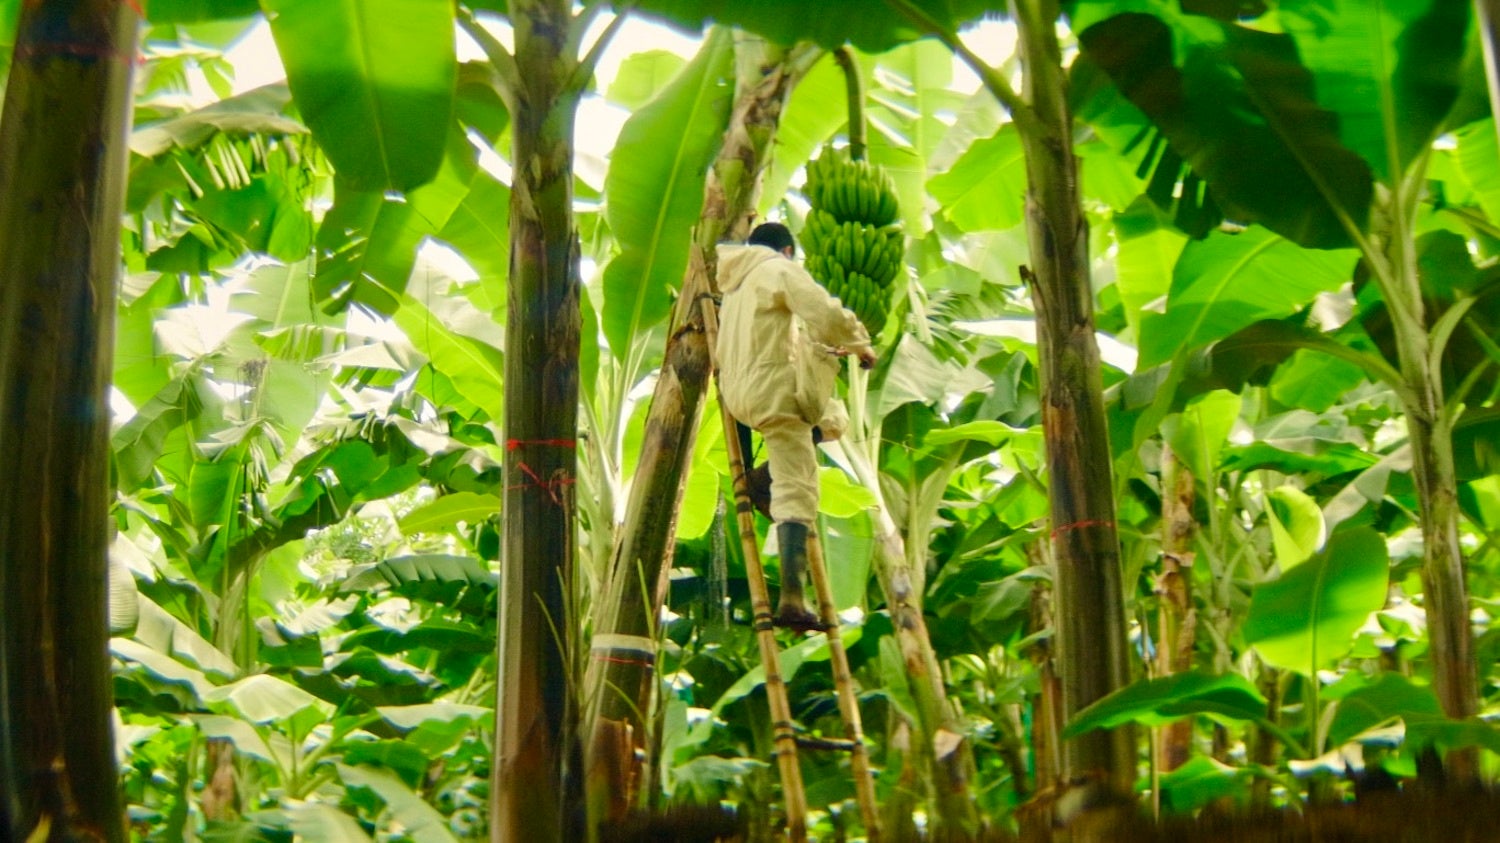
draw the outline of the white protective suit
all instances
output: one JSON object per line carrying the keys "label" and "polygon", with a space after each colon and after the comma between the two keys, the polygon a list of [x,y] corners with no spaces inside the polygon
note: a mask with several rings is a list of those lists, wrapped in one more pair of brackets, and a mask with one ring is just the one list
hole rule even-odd
{"label": "white protective suit", "polygon": [[771,475],[771,514],[774,521],[814,522],[818,505],[817,464],[811,429],[817,424],[825,440],[837,439],[849,422],[843,403],[832,398],[841,353],[857,353],[870,347],[868,332],[854,313],[846,309],[793,260],[766,246],[722,245],[718,247],[718,282],[723,295],[716,352],[720,371],[721,399],[736,420],[759,431],[766,443]]}

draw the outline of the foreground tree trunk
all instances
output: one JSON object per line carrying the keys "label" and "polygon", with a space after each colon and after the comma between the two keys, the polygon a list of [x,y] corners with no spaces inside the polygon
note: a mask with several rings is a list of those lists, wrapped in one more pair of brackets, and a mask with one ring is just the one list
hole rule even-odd
{"label": "foreground tree trunk", "polygon": [[[1052,505],[1053,570],[1056,578],[1058,661],[1062,674],[1062,709],[1068,718],[1130,680],[1115,507],[1098,343],[1094,338],[1094,289],[1089,282],[1089,230],[1079,191],[1079,160],[1073,153],[1073,125],[1056,29],[1058,6],[1053,0],[1017,0],[1013,2],[1025,70],[1025,95],[1036,124],[1019,124],[1026,155],[1026,235],[1031,243],[1032,268],[1026,273],[1037,313],[1037,355],[1041,365],[1041,403],[1047,447],[1047,494]],[[1076,737],[1064,746],[1064,774],[1069,782],[1097,781],[1128,794],[1136,779],[1136,743],[1130,729],[1097,730]]]}
{"label": "foreground tree trunk", "polygon": [[[1435,691],[1445,715],[1459,721],[1476,715],[1479,699],[1474,658],[1473,632],[1459,528],[1458,484],[1453,451],[1453,414],[1447,409],[1440,369],[1435,360],[1418,270],[1414,219],[1423,171],[1419,168],[1402,182],[1399,193],[1390,204],[1393,232],[1388,242],[1386,271],[1376,273],[1396,339],[1400,371],[1407,388],[1402,395],[1412,457],[1411,477],[1417,491],[1424,560],[1422,576]],[[1456,782],[1471,783],[1478,773],[1477,749],[1469,748],[1448,753],[1449,774]]]}
{"label": "foreground tree trunk", "polygon": [[643,777],[636,750],[643,748],[654,689],[656,645],[652,632],[665,595],[658,586],[675,540],[676,515],[694,448],[712,367],[698,298],[717,289],[712,279],[717,243],[725,239],[743,240],[748,234],[761,174],[788,95],[819,53],[809,46],[786,50],[758,38],[737,41],[737,99],[725,141],[705,186],[705,197],[682,294],[678,299],[663,363],[652,397],[638,464],[602,598],[599,603],[586,698],[596,701],[589,758],[590,802],[597,822],[619,819],[632,805]]}
{"label": "foreground tree trunk", "polygon": [[107,605],[109,389],[130,95],[137,23],[132,4],[111,0],[56,0],[23,4],[0,130],[0,840],[125,840],[113,747]]}
{"label": "foreground tree trunk", "polygon": [[511,110],[514,172],[511,199],[511,258],[506,339],[504,428],[506,443],[496,739],[492,832],[494,841],[574,841],[586,839],[574,679],[574,533],[580,301],[579,248],[572,210],[574,124],[579,97],[578,62],[570,38],[575,26],[568,0],[511,0],[510,19],[514,30],[515,56]]}
{"label": "foreground tree trunk", "polygon": [[[859,481],[876,499],[871,517],[877,578],[881,585],[918,719],[909,724],[912,731],[906,768],[931,771],[926,780],[931,786],[934,805],[930,818],[934,833],[941,839],[968,839],[979,832],[980,818],[970,787],[974,769],[972,750],[964,736],[959,714],[947,695],[945,680],[925,622],[919,572],[913,570],[914,560],[908,555],[906,541],[927,541],[926,534],[904,537],[889,513],[875,465],[880,440],[876,436],[846,437],[836,442]],[[915,806],[911,793],[896,793],[889,799],[886,826],[897,840],[916,833],[906,801]],[[859,385],[851,386],[851,416],[863,423]],[[850,439],[861,438],[858,445]]]}
{"label": "foreground tree trunk", "polygon": [[[956,709],[948,698],[944,676],[931,642],[922,607],[922,596],[902,537],[882,506],[871,520],[875,526],[877,572],[892,621],[908,684],[921,721],[915,725],[917,733],[912,758],[930,769],[935,807],[933,821],[937,833],[949,839],[968,839],[978,833],[981,820],[969,786],[974,773],[973,757]],[[914,542],[927,540],[925,535],[908,537]]]}
{"label": "foreground tree trunk", "polygon": [[[1083,708],[1126,684],[1129,679],[1118,542],[1114,518],[1113,485],[1090,281],[1087,224],[1082,212],[1078,163],[1072,145],[1073,128],[1055,27],[1059,12],[1055,0],[1013,0],[1024,69],[1024,96],[1032,119],[1017,122],[1025,153],[1028,182],[1026,217],[1032,265],[1026,274],[1036,308],[1056,594],[1056,640],[1065,718],[1072,718]],[[1130,793],[1135,777],[1135,745],[1130,729],[1090,731],[1064,745],[1064,776],[1067,784],[1100,783],[1120,793]]]}
{"label": "foreground tree trunk", "polygon": [[[913,0],[886,0],[923,29],[941,38],[969,65],[1010,114],[1023,145],[1028,181],[1025,213],[1032,266],[1021,268],[1036,309],[1042,411],[1047,464],[1057,627],[1054,641],[1065,720],[1128,682],[1128,655],[1109,449],[1089,269],[1087,222],[1081,208],[1080,173],[1072,142],[1073,127],[1056,27],[1060,9],[1056,0],[1011,0],[1011,15],[1016,23],[1024,76],[1024,98],[1014,91],[1006,75],[983,61]],[[1092,731],[1068,741],[1062,749],[1064,787],[1101,785],[1120,794],[1130,794],[1135,779],[1135,740],[1130,728]]]}

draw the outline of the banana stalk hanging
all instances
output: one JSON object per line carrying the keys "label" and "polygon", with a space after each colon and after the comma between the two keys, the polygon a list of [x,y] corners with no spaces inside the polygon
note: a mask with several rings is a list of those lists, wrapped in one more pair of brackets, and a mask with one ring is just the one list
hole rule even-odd
{"label": "banana stalk hanging", "polygon": [[899,215],[894,183],[884,170],[865,161],[850,161],[844,153],[827,146],[818,158],[808,162],[805,194],[812,207],[802,232],[807,271],[861,319],[872,337],[877,337],[887,321],[893,293],[892,284],[904,266],[904,236],[895,223]]}

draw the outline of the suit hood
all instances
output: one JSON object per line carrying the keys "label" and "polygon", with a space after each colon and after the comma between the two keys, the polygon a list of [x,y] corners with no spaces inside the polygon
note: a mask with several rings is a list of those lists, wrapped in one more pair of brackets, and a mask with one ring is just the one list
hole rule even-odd
{"label": "suit hood", "polygon": [[721,292],[730,292],[738,288],[753,270],[765,263],[777,260],[786,260],[785,256],[767,246],[753,245],[723,244],[717,248],[718,258],[717,281]]}

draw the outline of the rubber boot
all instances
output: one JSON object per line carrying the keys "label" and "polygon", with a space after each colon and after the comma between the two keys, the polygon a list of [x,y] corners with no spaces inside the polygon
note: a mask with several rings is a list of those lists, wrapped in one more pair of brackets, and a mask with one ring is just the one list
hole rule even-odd
{"label": "rubber boot", "polygon": [[750,427],[736,421],[735,425],[740,445],[747,492],[752,506],[769,520],[774,520],[770,513],[771,491],[771,476],[768,462],[755,466]]}
{"label": "rubber boot", "polygon": [[782,584],[778,608],[773,625],[801,632],[822,629],[821,619],[808,608],[803,589],[802,576],[807,567],[807,551],[808,525],[800,522],[789,521],[776,524],[780,556]]}
{"label": "rubber boot", "polygon": [[774,520],[770,512],[771,498],[771,486],[772,480],[768,462],[748,470],[745,478],[748,497],[753,507],[765,517],[770,520]]}

